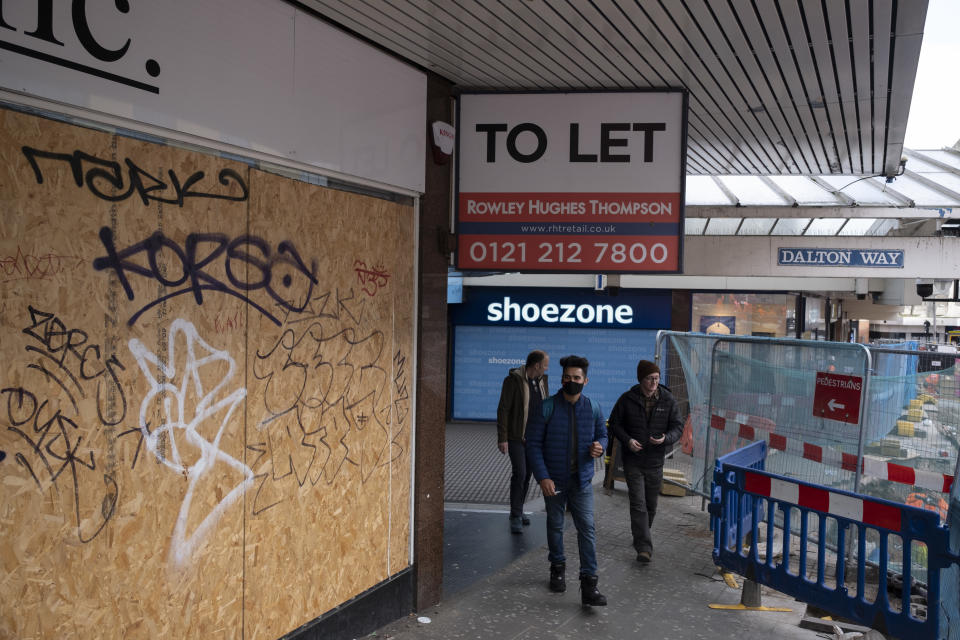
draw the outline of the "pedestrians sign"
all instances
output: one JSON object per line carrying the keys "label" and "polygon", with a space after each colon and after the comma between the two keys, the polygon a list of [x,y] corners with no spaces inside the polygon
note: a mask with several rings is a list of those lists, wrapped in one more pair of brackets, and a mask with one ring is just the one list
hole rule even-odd
{"label": "pedestrians sign", "polygon": [[824,372],[817,372],[813,406],[813,415],[817,417],[823,417],[833,420],[855,424],[859,423],[859,417],[861,401],[862,378],[857,376],[841,375]]}

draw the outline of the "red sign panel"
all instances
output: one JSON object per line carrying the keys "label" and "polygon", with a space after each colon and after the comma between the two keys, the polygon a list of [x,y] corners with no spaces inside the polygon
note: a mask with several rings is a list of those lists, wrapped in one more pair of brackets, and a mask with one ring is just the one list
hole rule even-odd
{"label": "red sign panel", "polygon": [[862,378],[857,376],[841,375],[824,372],[817,372],[814,396],[813,411],[813,416],[854,424],[858,424],[861,402]]}
{"label": "red sign panel", "polygon": [[[458,248],[459,266],[463,269],[505,269],[521,271],[587,271],[591,272],[646,271],[677,272],[679,267],[680,198],[678,194],[623,194],[616,196],[605,194],[501,194],[461,194]],[[563,208],[577,205],[577,218],[564,213]],[[615,207],[614,214],[604,208]]]}

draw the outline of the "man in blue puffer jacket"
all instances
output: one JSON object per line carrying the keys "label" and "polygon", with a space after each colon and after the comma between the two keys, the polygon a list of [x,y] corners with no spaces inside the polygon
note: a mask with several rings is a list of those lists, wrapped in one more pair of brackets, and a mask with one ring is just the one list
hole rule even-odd
{"label": "man in blue puffer jacket", "polygon": [[597,563],[596,558],[592,479],[594,471],[594,459],[602,455],[606,447],[607,437],[604,418],[598,406],[581,393],[586,382],[589,363],[586,358],[571,355],[559,361],[563,369],[561,391],[543,401],[543,410],[530,416],[526,431],[528,465],[543,491],[546,510],[550,568],[550,590],[556,592],[565,592],[565,558],[563,546],[564,511],[568,505],[577,530],[580,561],[581,600],[583,605],[602,606],[607,604],[606,598],[597,590]]}

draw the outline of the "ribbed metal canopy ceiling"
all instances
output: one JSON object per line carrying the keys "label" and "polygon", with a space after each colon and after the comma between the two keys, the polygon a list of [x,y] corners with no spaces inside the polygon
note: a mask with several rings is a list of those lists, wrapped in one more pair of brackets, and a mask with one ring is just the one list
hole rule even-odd
{"label": "ribbed metal canopy ceiling", "polygon": [[689,93],[687,174],[722,175],[834,174],[855,175],[892,175],[898,172],[928,0],[304,0],[298,4],[412,63],[447,78],[462,90],[564,90],[686,87]]}

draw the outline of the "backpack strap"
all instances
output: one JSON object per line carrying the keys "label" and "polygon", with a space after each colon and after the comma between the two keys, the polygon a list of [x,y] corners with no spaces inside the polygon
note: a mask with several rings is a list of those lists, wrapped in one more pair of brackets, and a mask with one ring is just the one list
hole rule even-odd
{"label": "backpack strap", "polygon": [[598,404],[591,401],[592,411],[593,412],[594,426],[598,420],[603,421],[603,416],[602,416],[600,408]]}
{"label": "backpack strap", "polygon": [[545,420],[545,423],[549,423],[551,417],[553,412],[554,406],[554,396],[549,396],[542,400],[542,413]]}

